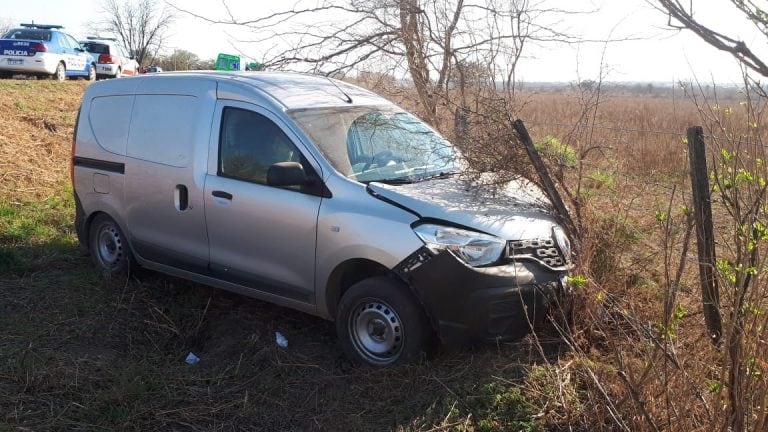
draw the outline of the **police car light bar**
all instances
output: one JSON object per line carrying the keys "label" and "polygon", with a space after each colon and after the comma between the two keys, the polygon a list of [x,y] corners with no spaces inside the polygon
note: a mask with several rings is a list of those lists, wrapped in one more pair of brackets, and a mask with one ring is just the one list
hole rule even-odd
{"label": "police car light bar", "polygon": [[90,40],[99,40],[118,41],[118,39],[114,37],[109,37],[91,36],[87,36],[87,39]]}
{"label": "police car light bar", "polygon": [[19,25],[22,27],[28,28],[49,29],[61,29],[65,27],[61,25],[40,24],[30,23],[29,23],[23,23]]}

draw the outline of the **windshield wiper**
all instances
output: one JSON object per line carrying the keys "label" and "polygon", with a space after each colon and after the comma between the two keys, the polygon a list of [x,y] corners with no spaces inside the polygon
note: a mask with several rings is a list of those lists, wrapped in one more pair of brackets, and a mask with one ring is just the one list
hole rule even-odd
{"label": "windshield wiper", "polygon": [[422,181],[434,179],[442,179],[451,177],[458,174],[460,172],[458,171],[454,171],[442,172],[441,170],[441,172],[429,175],[424,175],[426,176],[419,177],[418,181]]}
{"label": "windshield wiper", "polygon": [[404,177],[406,178],[399,178],[383,179],[371,180],[367,182],[369,183],[375,182],[393,185],[414,183],[415,179],[408,177]]}

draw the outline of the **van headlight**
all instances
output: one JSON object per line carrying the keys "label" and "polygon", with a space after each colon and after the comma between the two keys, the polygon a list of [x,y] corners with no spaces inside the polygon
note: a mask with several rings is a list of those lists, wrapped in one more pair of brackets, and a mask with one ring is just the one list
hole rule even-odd
{"label": "van headlight", "polygon": [[506,242],[496,237],[472,231],[456,228],[432,224],[424,224],[416,227],[414,231],[425,243],[432,252],[437,253],[443,250],[449,250],[469,265],[477,267],[494,263],[499,259],[506,246]]}
{"label": "van headlight", "polygon": [[553,236],[558,246],[563,254],[563,258],[565,259],[566,263],[570,262],[571,258],[571,244],[569,239],[562,228],[558,226],[553,226]]}

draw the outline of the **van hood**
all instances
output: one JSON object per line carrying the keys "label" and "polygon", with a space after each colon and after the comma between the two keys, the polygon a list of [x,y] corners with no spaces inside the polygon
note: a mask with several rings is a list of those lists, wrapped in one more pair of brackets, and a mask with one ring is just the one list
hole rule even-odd
{"label": "van hood", "polygon": [[493,184],[486,178],[471,180],[455,176],[450,178],[435,179],[408,184],[394,185],[373,182],[368,185],[368,190],[372,195],[406,208],[424,218],[440,220],[460,225],[508,240],[516,240],[552,238],[552,228],[558,224],[551,212],[549,202],[542,191],[532,183],[524,180],[517,180],[501,184]]}

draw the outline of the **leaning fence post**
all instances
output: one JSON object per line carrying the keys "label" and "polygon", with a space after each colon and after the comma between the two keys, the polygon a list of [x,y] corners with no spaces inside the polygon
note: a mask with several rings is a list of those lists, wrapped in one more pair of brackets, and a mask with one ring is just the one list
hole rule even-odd
{"label": "leaning fence post", "polygon": [[535,148],[531,138],[522,120],[518,119],[514,123],[514,128],[521,140],[547,194],[557,214],[562,220],[574,243],[573,248],[574,254],[578,255],[579,247],[576,228],[568,210],[555,186],[553,181],[537,150]]}
{"label": "leaning fence post", "polygon": [[715,245],[710,192],[703,130],[701,126],[694,126],[687,129],[688,149],[693,200],[693,212],[695,220],[697,236],[697,247],[702,300],[705,322],[711,342],[715,345],[719,345],[722,334],[722,320],[720,312],[720,307],[718,283],[714,273],[715,265]]}

